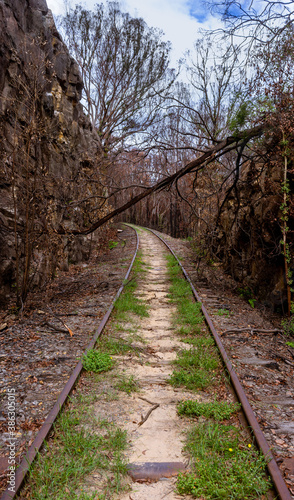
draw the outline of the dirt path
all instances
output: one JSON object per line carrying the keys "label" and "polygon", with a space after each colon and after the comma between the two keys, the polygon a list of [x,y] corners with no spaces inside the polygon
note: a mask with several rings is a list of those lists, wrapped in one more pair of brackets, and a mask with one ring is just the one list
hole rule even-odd
{"label": "dirt path", "polygon": [[[143,260],[147,263],[149,268],[143,282],[139,282],[138,295],[149,304],[149,318],[143,318],[138,326],[138,333],[148,344],[153,353],[147,365],[133,362],[126,366],[127,372],[136,376],[141,389],[140,396],[134,398],[133,405],[126,428],[132,440],[130,452],[128,458],[130,463],[143,464],[153,462],[186,462],[182,453],[183,425],[176,413],[176,403],[185,396],[183,391],[176,391],[165,382],[172,372],[171,361],[175,359],[177,349],[182,346],[173,335],[172,318],[175,309],[170,303],[167,296],[169,285],[166,266],[165,250],[162,244],[151,235],[145,232],[140,235],[140,246],[143,252]],[[172,492],[174,479],[162,480],[155,483],[133,483],[133,492],[121,497],[122,500],[130,499],[141,500],[149,498],[159,499],[164,497],[170,499],[180,498]],[[146,421],[138,428],[138,418],[141,414],[145,416],[153,406],[140,398],[144,398],[159,405],[150,415]],[[148,469],[144,464],[143,470]]]}
{"label": "dirt path", "polygon": [[[155,237],[143,230],[140,234],[140,248],[143,253],[142,257],[147,269],[138,285],[137,295],[146,301],[149,307],[149,318],[136,319],[137,335],[141,337],[144,349],[140,357],[132,356],[119,357],[119,369],[128,377],[133,375],[138,383],[139,391],[130,395],[120,394],[118,401],[99,401],[96,406],[96,416],[109,418],[112,414],[112,419],[128,432],[130,443],[127,460],[131,467],[133,476],[139,474],[143,482],[131,482],[132,491],[118,496],[120,500],[174,499],[183,498],[174,493],[175,478],[178,470],[185,468],[187,459],[182,452],[185,426],[178,416],[176,410],[176,403],[184,398],[197,399],[196,394],[180,389],[174,389],[166,382],[172,372],[171,362],[175,359],[177,350],[184,347],[175,337],[172,322],[172,316],[175,311],[168,298],[169,283],[165,256],[166,252],[164,245]],[[89,491],[99,491],[99,484],[91,478]],[[152,482],[154,471],[165,476],[156,482]],[[147,420],[140,424],[147,415]],[[152,413],[147,414],[153,408]]]}

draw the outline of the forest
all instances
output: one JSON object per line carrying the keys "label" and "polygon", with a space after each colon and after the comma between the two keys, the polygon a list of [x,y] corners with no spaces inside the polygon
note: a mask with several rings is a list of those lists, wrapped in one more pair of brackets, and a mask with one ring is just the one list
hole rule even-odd
{"label": "forest", "polygon": [[68,265],[89,258],[94,245],[103,245],[111,233],[111,222],[126,221],[158,229],[176,238],[189,238],[195,253],[195,261],[222,262],[226,271],[252,295],[283,314],[291,314],[293,251],[293,104],[294,100],[293,71],[293,6],[291,2],[263,1],[262,10],[254,2],[247,8],[235,0],[225,0],[208,4],[211,11],[223,21],[224,28],[202,34],[175,69],[170,64],[171,45],[164,40],[159,30],[148,26],[143,19],[131,17],[116,1],[97,5],[92,12],[78,4],[55,22],[44,0],[37,9],[27,0],[25,12],[9,1],[1,6],[1,65],[0,84],[1,118],[0,141],[1,155],[0,180],[1,304],[15,296],[16,309],[23,308],[29,291],[45,285],[58,268],[66,269]]}

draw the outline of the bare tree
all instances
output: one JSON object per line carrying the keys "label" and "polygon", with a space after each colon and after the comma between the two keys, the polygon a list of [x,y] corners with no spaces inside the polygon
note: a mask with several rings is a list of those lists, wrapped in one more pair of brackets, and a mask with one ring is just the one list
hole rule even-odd
{"label": "bare tree", "polygon": [[233,47],[224,40],[221,40],[217,47],[212,37],[209,36],[199,40],[195,43],[194,51],[188,54],[187,69],[188,76],[192,89],[194,101],[196,102],[195,111],[190,111],[190,115],[201,131],[208,145],[217,143],[222,140],[229,131],[229,125],[233,115],[242,102],[246,97],[244,90],[244,82],[246,78],[245,68],[242,65],[242,59],[240,55],[240,51]]}
{"label": "bare tree", "polygon": [[260,2],[256,0],[246,3],[240,2],[237,0],[225,0],[215,1],[208,0],[206,3],[212,12],[220,16],[224,23],[225,27],[215,31],[213,34],[222,36],[225,30],[232,43],[242,48],[243,52],[250,59],[251,54],[257,44],[265,44],[269,45],[275,40],[279,40],[285,30],[293,29],[293,15],[294,13],[293,2],[288,0],[282,2],[274,0],[264,0]]}
{"label": "bare tree", "polygon": [[173,74],[168,70],[170,44],[162,41],[162,35],[159,30],[148,27],[142,18],[133,18],[127,13],[121,11],[119,3],[109,1],[106,5],[98,4],[93,12],[86,10],[79,5],[73,10],[68,11],[61,24],[64,32],[66,41],[81,70],[84,86],[85,107],[99,138],[101,151],[106,156],[115,149],[124,149],[127,144],[133,146],[136,138],[142,139],[142,135],[156,119],[160,103],[159,92],[165,92],[173,80]]}

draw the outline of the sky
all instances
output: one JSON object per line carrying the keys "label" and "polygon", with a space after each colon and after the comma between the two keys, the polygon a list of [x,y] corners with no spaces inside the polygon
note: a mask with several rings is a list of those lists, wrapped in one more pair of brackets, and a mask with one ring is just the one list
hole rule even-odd
{"label": "sky", "polygon": [[[220,27],[220,22],[210,14],[203,4],[201,0],[121,0],[122,9],[134,16],[141,17],[145,20],[149,27],[156,27],[161,29],[165,34],[164,39],[172,42],[173,49],[171,55],[172,66],[176,66],[176,61],[182,57],[185,51],[193,49],[194,42],[199,36],[199,29],[214,29]],[[47,0],[48,7],[52,10],[54,16],[64,13],[64,0]],[[96,3],[103,3],[103,0],[85,0],[81,1],[71,0],[67,1],[73,8],[75,4],[80,3],[91,11]]]}

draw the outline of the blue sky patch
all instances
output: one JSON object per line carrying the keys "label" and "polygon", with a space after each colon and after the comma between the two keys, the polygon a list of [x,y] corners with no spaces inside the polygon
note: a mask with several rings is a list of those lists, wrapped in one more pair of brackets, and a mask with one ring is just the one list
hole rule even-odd
{"label": "blue sky patch", "polygon": [[204,6],[202,1],[200,0],[193,0],[188,2],[189,14],[191,17],[195,18],[198,22],[202,23],[206,20],[208,13],[208,9]]}

